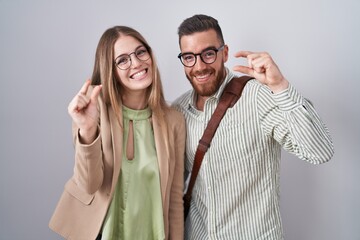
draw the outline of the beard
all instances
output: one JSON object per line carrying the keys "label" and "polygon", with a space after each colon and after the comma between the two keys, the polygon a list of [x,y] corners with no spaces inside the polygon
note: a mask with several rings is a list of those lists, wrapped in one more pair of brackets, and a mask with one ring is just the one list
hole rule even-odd
{"label": "beard", "polygon": [[[223,64],[222,65],[218,72],[216,72],[214,68],[208,68],[204,70],[201,71],[191,72],[188,74],[186,72],[186,76],[196,93],[201,96],[205,97],[209,97],[216,93],[225,78],[225,68]],[[195,79],[194,81],[195,76],[200,75],[205,75],[208,74],[215,74],[215,79],[211,80],[205,84],[197,84]]]}

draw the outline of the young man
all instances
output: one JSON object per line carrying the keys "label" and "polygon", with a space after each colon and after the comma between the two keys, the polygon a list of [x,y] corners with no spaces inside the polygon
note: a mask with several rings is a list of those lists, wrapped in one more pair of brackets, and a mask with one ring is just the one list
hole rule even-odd
{"label": "young man", "polygon": [[[204,158],[193,190],[190,210],[185,227],[185,239],[241,239],[245,240],[266,239],[284,239],[279,209],[279,183],[281,147],[308,162],[315,164],[327,162],[334,153],[331,139],[325,126],[309,101],[299,94],[283,75],[268,53],[255,53],[247,51],[241,51],[234,56],[248,59],[248,66],[235,66],[234,70],[256,78],[247,83],[240,98],[233,108],[229,109],[222,120]],[[183,21],[178,30],[181,53],[179,57],[184,67],[185,73],[193,88],[175,101],[173,105],[185,115],[187,126],[186,159],[185,166],[187,176],[191,172],[197,145],[226,85],[236,75],[223,65],[228,60],[228,47],[224,41],[221,29],[216,19],[203,15],[196,15]]]}

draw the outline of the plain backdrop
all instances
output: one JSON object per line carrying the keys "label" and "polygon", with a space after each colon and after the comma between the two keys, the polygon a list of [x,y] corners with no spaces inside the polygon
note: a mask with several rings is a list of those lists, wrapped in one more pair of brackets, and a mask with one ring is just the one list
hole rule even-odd
{"label": "plain backdrop", "polygon": [[67,105],[87,78],[91,76],[95,51],[99,38],[106,29],[115,25],[128,25],[140,31],[154,49],[161,71],[166,99],[170,102],[191,87],[184,75],[183,68],[177,58],[179,51],[177,29],[182,20],[197,13],[207,14],[217,18],[222,27],[225,40],[230,49],[229,68],[245,61],[232,57],[237,50],[266,51],[270,53],[286,77],[303,95],[311,100],[329,129],[335,145],[335,155],[331,161],[322,165],[312,165],[284,152],[281,167],[281,208],[286,240],[360,240],[360,191],[359,187],[360,111],[359,105],[360,55],[360,0],[293,0],[244,0],[220,1],[198,0],[169,1],[163,0],[141,1],[106,0],[102,1],[0,0],[0,182],[0,240],[40,240],[62,239],[48,228],[48,222],[60,196],[65,182],[72,175],[74,156],[71,135],[71,120],[67,113]]}

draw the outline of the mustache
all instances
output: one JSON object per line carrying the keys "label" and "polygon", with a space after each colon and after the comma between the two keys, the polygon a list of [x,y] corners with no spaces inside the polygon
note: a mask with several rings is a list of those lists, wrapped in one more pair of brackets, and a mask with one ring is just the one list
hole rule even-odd
{"label": "mustache", "polygon": [[213,72],[213,70],[211,69],[203,69],[205,70],[197,71],[194,72],[190,75],[196,76],[201,75],[205,75]]}

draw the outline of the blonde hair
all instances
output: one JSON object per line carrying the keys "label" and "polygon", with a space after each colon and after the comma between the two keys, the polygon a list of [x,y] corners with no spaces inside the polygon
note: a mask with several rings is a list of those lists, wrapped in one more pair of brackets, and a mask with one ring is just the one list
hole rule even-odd
{"label": "blonde hair", "polygon": [[150,54],[152,61],[152,83],[147,90],[147,99],[148,105],[152,111],[152,114],[156,116],[159,120],[160,125],[163,129],[165,134],[167,135],[167,124],[165,115],[169,108],[164,98],[164,97],[160,74],[153,52],[151,48],[143,36],[137,31],[132,28],[125,26],[114,26],[114,27],[107,29],[103,34],[99,41],[96,52],[93,72],[92,77],[92,85],[98,85],[102,84],[102,95],[105,103],[111,107],[115,113],[120,126],[122,127],[122,123],[121,108],[122,104],[120,95],[122,87],[117,78],[116,69],[114,62],[114,46],[119,37],[124,36],[130,36],[136,39],[146,47]]}

